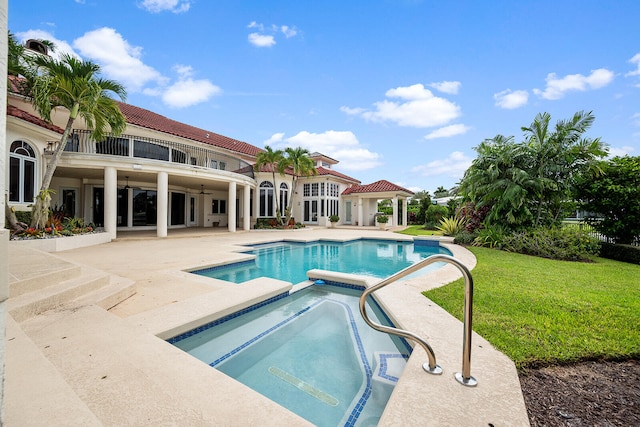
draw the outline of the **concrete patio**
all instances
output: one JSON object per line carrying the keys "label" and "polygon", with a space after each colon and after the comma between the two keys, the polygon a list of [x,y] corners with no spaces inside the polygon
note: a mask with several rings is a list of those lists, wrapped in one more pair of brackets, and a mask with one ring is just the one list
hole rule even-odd
{"label": "concrete patio", "polygon": [[[164,339],[291,289],[291,284],[270,278],[238,285],[191,274],[185,271],[247,258],[240,245],[286,239],[309,241],[320,239],[384,238],[404,241],[411,237],[375,229],[349,229],[340,227],[276,231],[248,231],[229,233],[222,229],[197,229],[169,230],[169,237],[158,240],[152,232],[122,233],[111,243],[53,253],[47,253],[9,242],[10,297],[8,305],[4,422],[7,426],[78,425],[117,426],[310,425],[307,421],[164,341]],[[378,425],[529,426],[528,418],[515,367],[510,360],[475,333],[473,337],[471,372],[478,381],[478,387],[463,387],[452,376],[462,368],[462,324],[420,293],[424,290],[447,283],[461,276],[456,267],[448,266],[427,275],[394,283],[375,294],[399,326],[412,331],[429,341],[444,372],[441,376],[428,375],[421,367],[428,358],[420,346],[416,347]],[[469,269],[476,265],[472,254],[460,246],[445,244]]]}

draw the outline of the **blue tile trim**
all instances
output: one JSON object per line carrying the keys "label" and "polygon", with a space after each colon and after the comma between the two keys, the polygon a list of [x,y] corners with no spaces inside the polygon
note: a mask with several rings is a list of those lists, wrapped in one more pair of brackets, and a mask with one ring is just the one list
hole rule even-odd
{"label": "blue tile trim", "polygon": [[275,296],[261,302],[248,307],[233,313],[211,322],[176,336],[166,340],[168,343],[174,344],[180,341],[197,334],[198,333],[219,325],[225,322],[262,307],[286,297],[290,294],[286,292]]}
{"label": "blue tile trim", "polygon": [[255,264],[255,259],[250,259],[252,260],[248,260],[232,263],[209,267],[202,269],[191,271],[190,273],[201,275],[205,275],[210,272],[226,268],[233,267],[241,266],[245,264]]}
{"label": "blue tile trim", "polygon": [[440,246],[439,241],[437,240],[418,239],[413,242],[415,246],[422,246],[435,247]]}
{"label": "blue tile trim", "polygon": [[304,308],[298,312],[287,318],[270,328],[266,330],[237,347],[209,364],[212,367],[214,367],[220,363],[238,353],[250,345],[263,337],[268,335],[291,321],[297,318],[303,314],[307,312],[313,307],[321,302],[320,300],[316,303],[311,305]]}
{"label": "blue tile trim", "polygon": [[[327,297],[311,305],[304,308],[270,328],[257,335],[209,364],[214,367],[246,348],[256,341],[271,333],[307,312],[312,308],[326,300],[343,305],[348,314],[350,327],[357,345],[366,378],[366,386],[362,394],[353,408],[346,422],[344,427],[353,427],[371,396],[373,371],[366,355],[351,308],[345,303]],[[273,297],[266,300],[184,333],[166,340],[169,343],[173,344],[237,317],[289,296],[288,292]],[[325,281],[327,285],[362,291],[364,286],[331,281]],[[381,356],[381,364],[385,364],[379,371],[381,377],[397,382],[397,378],[386,374],[386,359]],[[372,297],[369,301],[375,304],[390,325],[394,324]],[[400,339],[410,354],[412,349],[404,338]],[[408,355],[402,354],[392,354],[388,357],[403,357],[408,360]]]}
{"label": "blue tile trim", "polygon": [[400,378],[387,374],[388,362],[387,364],[388,359],[397,358],[403,358],[407,361],[409,357],[407,354],[393,353],[379,355],[380,359],[380,368],[378,372],[378,376],[384,379],[391,380],[389,381],[397,382]]}

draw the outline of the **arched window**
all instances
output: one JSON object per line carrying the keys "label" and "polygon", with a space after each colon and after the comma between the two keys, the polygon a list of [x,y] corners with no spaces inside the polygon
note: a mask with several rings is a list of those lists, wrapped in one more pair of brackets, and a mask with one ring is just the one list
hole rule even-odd
{"label": "arched window", "polygon": [[282,216],[285,216],[285,210],[288,205],[289,199],[289,194],[288,185],[285,183],[281,183],[280,186],[279,200],[280,208],[280,212]]}
{"label": "arched window", "polygon": [[9,161],[10,165],[9,188],[9,201],[20,203],[32,203],[35,195],[36,169],[36,155],[34,150],[31,145],[23,141],[14,141],[10,147]]}
{"label": "arched window", "polygon": [[267,181],[263,181],[260,185],[259,200],[259,217],[274,217],[274,191],[273,184]]}

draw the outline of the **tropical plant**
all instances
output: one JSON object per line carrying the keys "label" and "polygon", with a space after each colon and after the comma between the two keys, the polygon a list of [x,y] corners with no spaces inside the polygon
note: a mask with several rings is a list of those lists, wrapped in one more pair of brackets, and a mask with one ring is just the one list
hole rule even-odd
{"label": "tropical plant", "polygon": [[439,224],[436,228],[437,230],[442,231],[445,236],[455,236],[465,228],[465,219],[457,216],[451,217],[445,217],[441,219]]}
{"label": "tropical plant", "polygon": [[550,115],[546,113],[538,114],[530,126],[522,128],[525,138],[522,143],[515,143],[514,138],[500,135],[482,142],[476,149],[478,156],[466,172],[460,184],[459,191],[467,201],[471,201],[479,208],[485,206],[491,207],[486,218],[487,225],[500,224],[510,230],[517,230],[546,225],[558,224],[567,213],[568,201],[572,200],[572,193],[579,176],[593,176],[599,173],[597,160],[606,155],[606,146],[599,138],[591,139],[582,137],[595,120],[592,113],[578,112],[569,120],[558,122],[552,132],[549,128]]}
{"label": "tropical plant", "polygon": [[284,175],[284,169],[280,167],[283,166],[284,152],[281,150],[274,150],[269,146],[265,146],[265,150],[259,153],[256,157],[256,162],[254,166],[255,171],[259,171],[263,166],[268,166],[272,173],[272,182],[274,189],[274,193],[276,208],[276,220],[281,225],[283,224],[280,211],[280,206],[278,197],[279,193],[276,183],[275,175],[277,170],[280,175]]}
{"label": "tropical plant", "polygon": [[439,198],[446,197],[450,195],[448,190],[442,186],[439,186],[434,192],[434,197]]}
{"label": "tropical plant", "polygon": [[583,209],[594,214],[586,221],[601,233],[614,239],[617,243],[629,244],[640,237],[640,156],[633,157],[625,156],[623,157],[616,157],[606,162],[601,162],[601,167],[605,174],[596,180],[583,179],[577,186],[576,198],[581,201]]}
{"label": "tropical plant", "polygon": [[474,246],[482,246],[491,248],[495,248],[500,247],[504,238],[505,234],[504,228],[498,225],[494,225],[480,230],[479,230],[478,234],[473,243]]}
{"label": "tropical plant", "polygon": [[435,205],[431,204],[427,209],[425,215],[425,227],[435,228],[442,218],[443,218],[449,214],[448,207],[440,205]]}
{"label": "tropical plant", "polygon": [[[277,169],[283,172],[289,168],[291,169],[293,177],[292,178],[292,194],[295,194],[299,178],[318,175],[313,161],[308,150],[300,147],[294,148],[289,147],[285,149],[285,156],[279,164]],[[290,197],[287,209],[287,214],[286,223],[291,218],[293,197]]]}
{"label": "tropical plant", "polygon": [[[51,122],[51,112],[57,107],[63,107],[69,111],[69,117],[62,136],[47,164],[40,188],[41,193],[48,191],[52,178],[69,136],[76,118],[81,117],[91,131],[92,139],[99,141],[104,139],[108,131],[116,135],[122,133],[126,127],[126,120],[117,103],[110,95],[114,94],[124,101],[126,97],[126,90],[120,83],[99,77],[100,66],[92,62],[80,60],[68,54],[62,54],[59,60],[43,55],[36,55],[33,59],[33,65],[37,71],[32,77],[33,83],[31,89],[31,101],[40,116],[47,122]],[[45,215],[49,208],[45,197],[36,197],[36,202],[33,208],[35,221]],[[32,221],[32,226],[38,224]]]}
{"label": "tropical plant", "polygon": [[385,224],[388,222],[389,218],[387,215],[378,215],[376,218],[377,222],[381,224]]}

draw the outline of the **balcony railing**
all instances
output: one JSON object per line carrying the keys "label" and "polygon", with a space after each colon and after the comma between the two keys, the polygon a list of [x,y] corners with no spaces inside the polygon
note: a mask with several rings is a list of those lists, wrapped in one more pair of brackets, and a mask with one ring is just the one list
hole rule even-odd
{"label": "balcony railing", "polygon": [[[240,174],[254,178],[253,168],[250,164],[240,159],[222,154],[216,151],[203,147],[175,142],[122,134],[117,136],[108,134],[103,141],[92,140],[90,131],[75,129],[69,138],[65,147],[64,151],[68,152],[147,159],[162,161],[212,169],[223,170]],[[49,151],[54,151],[58,142],[51,142],[48,147]]]}

